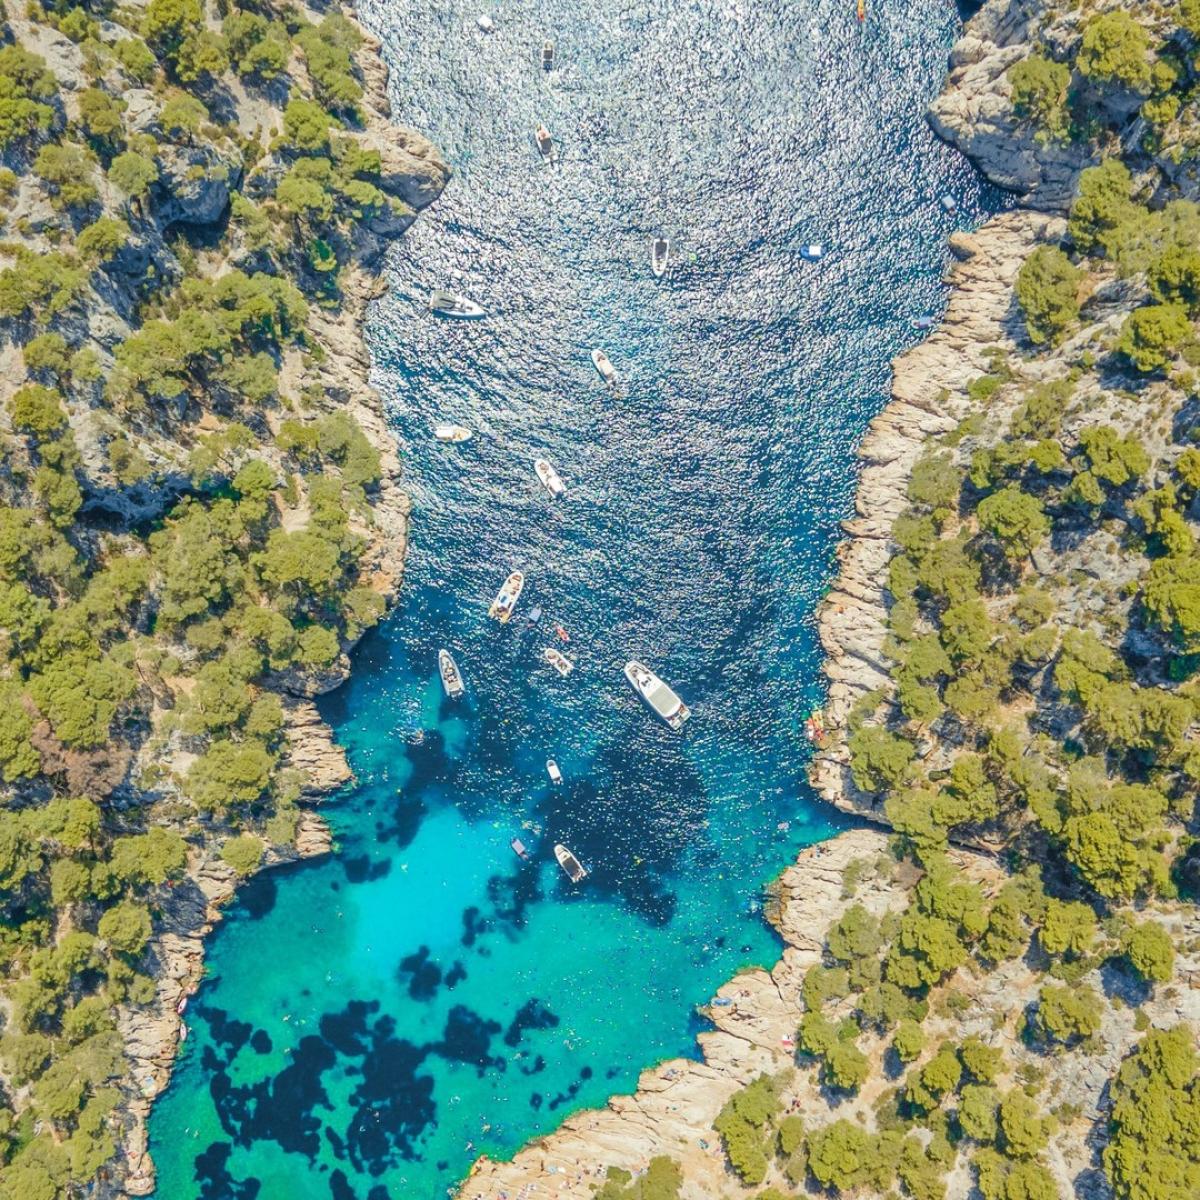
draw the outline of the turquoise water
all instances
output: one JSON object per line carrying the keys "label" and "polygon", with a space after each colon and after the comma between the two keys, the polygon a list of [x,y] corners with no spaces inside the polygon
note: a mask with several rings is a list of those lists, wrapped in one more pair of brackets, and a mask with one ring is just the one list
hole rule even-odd
{"label": "turquoise water", "polygon": [[[362,15],[384,40],[397,116],[431,135],[457,169],[446,195],[395,248],[370,331],[377,380],[400,438],[415,510],[408,574],[399,611],[358,649],[352,682],[323,702],[360,782],[325,811],[338,833],[338,855],[252,881],[211,943],[209,980],[187,1013],[192,1032],[150,1126],[162,1200],[436,1197],[454,1185],[479,1151],[505,1156],[576,1109],[633,1087],[640,1069],[663,1056],[694,1053],[695,1010],[739,965],[773,963],[779,944],[760,916],[762,887],[805,846],[840,827],[804,784],[803,716],[821,699],[813,611],[831,576],[839,521],[852,509],[853,446],[886,397],[889,357],[916,341],[915,317],[940,309],[945,235],[995,204],[964,164],[926,131],[921,112],[939,84],[958,16],[944,0],[872,0],[864,29],[845,3],[500,3],[488,36],[463,0],[370,1]],[[620,666],[635,655],[661,671],[695,713],[681,736],[656,723],[625,685]],[[438,321],[422,308],[428,289],[448,283],[488,306],[492,316],[474,325]],[[515,621],[504,629],[484,617],[489,598],[514,566],[529,578]],[[438,647],[454,650],[469,689],[461,705],[444,702],[435,673]],[[552,503],[538,487],[530,463],[544,452],[567,480],[567,497]],[[648,239],[662,229],[673,239],[675,267],[660,283],[648,272]],[[572,846],[592,875],[572,888],[549,855],[556,840]],[[603,345],[624,377],[616,395],[602,388],[587,355]],[[443,418],[472,426],[473,441],[448,448],[429,436]],[[559,139],[560,161],[542,165],[531,137],[540,118]],[[564,680],[540,662],[542,647],[561,644],[577,668]],[[561,69],[546,76],[536,62],[543,36],[555,37]],[[826,244],[823,263],[800,259],[808,241]],[[553,755],[566,779],[555,789],[543,769]],[[514,835],[532,848],[525,864],[508,849]],[[956,217],[939,208],[944,193],[958,197]]]}

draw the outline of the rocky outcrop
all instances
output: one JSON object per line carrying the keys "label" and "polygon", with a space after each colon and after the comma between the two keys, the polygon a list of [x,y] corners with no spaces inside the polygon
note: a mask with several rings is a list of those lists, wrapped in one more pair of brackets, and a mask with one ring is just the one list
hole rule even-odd
{"label": "rocky outcrop", "polygon": [[850,776],[844,730],[855,700],[878,688],[888,687],[886,566],[895,549],[890,532],[895,518],[908,506],[907,485],[914,465],[933,437],[953,431],[971,408],[966,389],[971,380],[987,371],[987,347],[1014,348],[1021,335],[1013,308],[1012,287],[1021,264],[1036,243],[1061,235],[1062,220],[1023,209],[1000,215],[973,234],[956,234],[952,248],[956,259],[946,277],[953,288],[942,324],[928,339],[893,362],[892,401],[870,424],[856,455],[864,462],[855,499],[856,517],[842,524],[850,539],[838,547],[839,572],[818,613],[819,634],[827,656],[823,667],[829,683],[824,723],[829,736],[826,746],[815,754],[809,777],[823,798],[844,811],[883,821],[876,799],[857,790]]}
{"label": "rocky outcrop", "polygon": [[[1029,56],[1049,17],[1045,0],[991,0],[971,20],[951,53],[949,84],[929,108],[929,119],[937,134],[961,149],[996,185],[1019,194],[1022,204],[1044,210],[1065,210],[1074,192],[1079,172],[1095,160],[1089,145],[1040,139],[1036,127],[1014,115],[1007,72],[1016,63]],[[1065,40],[1068,31],[1059,28],[1058,39]],[[1067,21],[1079,22],[1079,14],[1071,14]]]}

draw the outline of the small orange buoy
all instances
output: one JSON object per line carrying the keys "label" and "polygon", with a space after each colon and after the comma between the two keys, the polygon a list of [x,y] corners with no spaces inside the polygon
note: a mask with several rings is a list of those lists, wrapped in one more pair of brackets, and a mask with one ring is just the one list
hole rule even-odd
{"label": "small orange buoy", "polygon": [[861,22],[865,21],[866,11],[865,4],[865,0],[858,0],[857,7],[857,19]]}

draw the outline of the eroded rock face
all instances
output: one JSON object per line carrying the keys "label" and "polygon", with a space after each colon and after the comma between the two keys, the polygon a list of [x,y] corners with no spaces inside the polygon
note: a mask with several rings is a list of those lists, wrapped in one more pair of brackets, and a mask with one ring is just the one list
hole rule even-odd
{"label": "eroded rock face", "polygon": [[1079,172],[1095,160],[1091,148],[1067,143],[1039,142],[1036,129],[1014,115],[1007,73],[1012,66],[1029,56],[1048,18],[1045,0],[991,0],[970,22],[952,52],[947,86],[929,108],[929,121],[936,132],[967,155],[987,177],[999,186],[1017,193],[1025,205],[1046,210],[1065,210],[1074,195]]}
{"label": "eroded rock face", "polygon": [[163,229],[180,222],[199,225],[214,224],[223,216],[229,205],[231,192],[240,180],[243,166],[240,156],[221,155],[210,145],[178,146],[163,144],[158,155],[160,179],[153,189],[155,215],[159,227]]}

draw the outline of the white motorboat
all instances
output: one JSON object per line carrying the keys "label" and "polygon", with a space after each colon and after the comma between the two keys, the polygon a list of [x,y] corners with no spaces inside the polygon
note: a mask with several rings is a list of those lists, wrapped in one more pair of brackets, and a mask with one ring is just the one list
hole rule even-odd
{"label": "white motorboat", "polygon": [[496,596],[489,609],[489,616],[502,623],[507,623],[510,618],[522,592],[525,580],[522,572],[514,571],[507,578]]}
{"label": "white motorboat", "polygon": [[577,883],[586,877],[587,872],[574,854],[563,844],[556,844],[553,850],[557,861],[572,883]]}
{"label": "white motorboat", "polygon": [[547,39],[543,43],[541,55],[541,62],[544,70],[549,71],[553,69],[554,63],[555,48],[552,40]]}
{"label": "white motorboat", "polygon": [[662,277],[668,268],[670,252],[670,240],[664,236],[660,235],[652,240],[651,247],[651,264],[653,273],[657,277]]}
{"label": "white motorboat", "polygon": [[561,785],[563,778],[561,771],[557,763],[553,758],[546,761],[546,767],[547,773],[552,783],[556,785]]}
{"label": "white motorboat", "polygon": [[592,349],[591,354],[592,362],[604,382],[610,385],[615,384],[617,380],[617,373],[606,353],[600,349]]}
{"label": "white motorboat", "polygon": [[548,129],[543,123],[539,123],[535,130],[535,141],[539,151],[545,160],[552,161],[556,158],[556,151],[552,137]]}
{"label": "white motorboat", "polygon": [[441,289],[435,289],[429,296],[428,304],[431,311],[438,316],[461,319],[478,319],[488,315],[482,306],[462,295]]}
{"label": "white motorboat", "polygon": [[823,246],[820,244],[807,244],[801,248],[800,254],[804,260],[814,262],[819,261],[823,258],[824,254]]}
{"label": "white motorboat", "polygon": [[956,198],[950,194],[944,194],[939,198],[939,202],[944,211],[950,214],[955,214],[958,209],[958,203]]}
{"label": "white motorboat", "polygon": [[561,676],[568,676],[574,668],[573,662],[555,648],[548,647],[543,650],[542,655],[544,661],[555,668]]}
{"label": "white motorboat", "polygon": [[523,843],[519,838],[513,838],[510,842],[510,846],[514,853],[520,858],[525,861],[530,861],[530,855],[527,849]]}
{"label": "white motorboat", "polygon": [[534,468],[539,480],[553,499],[561,496],[565,490],[565,485],[553,466],[545,459],[539,458],[534,461]]}
{"label": "white motorboat", "polygon": [[465,690],[463,681],[455,660],[447,650],[441,648],[438,655],[439,671],[443,687],[448,698],[457,699],[463,695]]}
{"label": "white motorboat", "polygon": [[691,714],[690,709],[674,691],[649,669],[635,659],[625,665],[624,672],[630,684],[648,706],[673,730],[679,731]]}
{"label": "white motorboat", "polygon": [[491,16],[485,13],[479,16],[476,20],[476,24],[479,29],[486,33],[494,32],[495,28],[495,23]]}
{"label": "white motorboat", "polygon": [[473,435],[472,430],[460,424],[442,423],[435,426],[434,435],[436,440],[448,443],[461,443],[470,439]]}

